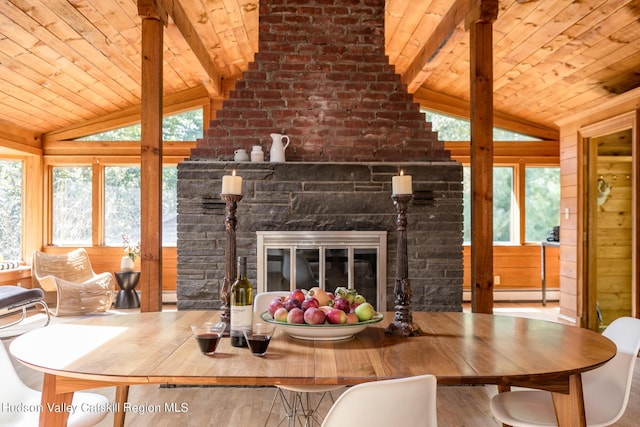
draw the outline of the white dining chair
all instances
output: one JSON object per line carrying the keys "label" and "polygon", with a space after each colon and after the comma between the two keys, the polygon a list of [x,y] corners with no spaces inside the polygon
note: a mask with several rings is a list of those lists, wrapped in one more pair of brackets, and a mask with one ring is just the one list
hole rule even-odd
{"label": "white dining chair", "polygon": [[[288,421],[288,426],[295,426],[297,421],[300,417],[304,418],[304,425],[309,426],[315,423],[320,424],[322,419],[319,413],[319,409],[322,403],[327,396],[334,402],[332,391],[342,389],[344,386],[336,386],[308,385],[302,386],[280,385],[276,385],[276,394],[273,398],[265,424],[267,426],[276,403],[280,399],[281,403],[285,410]],[[287,291],[271,291],[257,294],[254,299],[253,315],[255,320],[263,313],[268,310],[269,303],[276,297],[284,297],[290,293]],[[313,403],[309,393],[318,393],[320,397]],[[288,391],[292,393],[291,400],[287,399],[284,391]],[[282,423],[283,419],[277,425]]]}
{"label": "white dining chair", "polygon": [[[613,424],[622,417],[629,399],[634,367],[640,347],[640,319],[624,317],[615,320],[604,330],[603,335],[612,340],[617,346],[617,353],[609,362],[595,369],[582,374],[583,393],[585,405],[586,424],[591,427],[608,426]],[[506,425],[526,427],[553,426],[557,425],[551,393],[546,391],[524,389],[500,393],[492,397],[490,404],[494,417]]]}
{"label": "white dining chair", "polygon": [[[31,427],[38,426],[40,413],[38,409],[41,402],[41,393],[26,386],[18,376],[3,343],[0,343],[0,393],[0,401],[5,409],[0,412],[0,426],[23,427]],[[106,418],[109,401],[106,397],[96,393],[76,392],[71,403],[76,410],[69,415],[67,425],[69,427],[86,427],[93,426]]]}
{"label": "white dining chair", "polygon": [[372,427],[405,426],[419,427],[437,427],[437,421],[436,397],[437,391],[437,378],[433,375],[422,375],[411,377],[365,383],[354,386],[346,390],[336,401],[325,417],[322,427],[339,427],[353,425]]}

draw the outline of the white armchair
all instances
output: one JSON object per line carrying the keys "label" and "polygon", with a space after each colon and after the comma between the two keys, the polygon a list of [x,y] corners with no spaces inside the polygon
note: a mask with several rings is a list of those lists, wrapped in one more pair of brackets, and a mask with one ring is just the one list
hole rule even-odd
{"label": "white armchair", "polygon": [[76,315],[93,312],[105,312],[111,307],[115,293],[115,287],[112,274],[108,272],[97,274],[93,271],[86,249],[80,248],[64,254],[52,254],[35,251],[33,256],[32,267],[32,274],[45,292],[56,292],[56,305],[52,312],[53,316],[61,316]]}

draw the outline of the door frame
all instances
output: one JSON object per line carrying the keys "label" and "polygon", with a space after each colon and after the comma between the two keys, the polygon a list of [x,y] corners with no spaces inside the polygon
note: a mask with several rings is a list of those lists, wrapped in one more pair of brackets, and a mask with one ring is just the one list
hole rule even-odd
{"label": "door frame", "polygon": [[596,313],[596,299],[589,296],[595,295],[595,283],[590,283],[589,279],[593,273],[595,263],[590,261],[594,250],[590,247],[595,244],[589,237],[594,226],[587,220],[594,215],[592,205],[587,202],[595,196],[589,194],[589,183],[594,173],[591,169],[590,161],[593,157],[594,148],[590,144],[591,139],[631,128],[632,156],[632,274],[631,280],[632,290],[632,317],[640,317],[640,261],[639,256],[640,234],[640,223],[638,215],[640,211],[640,198],[637,194],[640,189],[639,163],[640,145],[640,133],[637,128],[640,121],[640,110],[635,110],[630,112],[580,128],[578,138],[582,167],[578,169],[578,205],[583,213],[578,217],[577,231],[578,269],[577,306],[577,314],[582,327],[586,327],[593,330],[599,330],[599,325]]}

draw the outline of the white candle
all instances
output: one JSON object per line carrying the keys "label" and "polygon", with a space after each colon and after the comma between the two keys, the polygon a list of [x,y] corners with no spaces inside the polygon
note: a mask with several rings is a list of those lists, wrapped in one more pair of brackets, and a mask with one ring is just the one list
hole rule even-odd
{"label": "white candle", "polygon": [[405,194],[412,194],[412,177],[409,175],[404,175],[401,169],[400,175],[392,177],[392,194],[396,195]]}
{"label": "white candle", "polygon": [[236,175],[234,169],[231,175],[227,175],[223,176],[222,183],[222,194],[242,195],[242,177]]}

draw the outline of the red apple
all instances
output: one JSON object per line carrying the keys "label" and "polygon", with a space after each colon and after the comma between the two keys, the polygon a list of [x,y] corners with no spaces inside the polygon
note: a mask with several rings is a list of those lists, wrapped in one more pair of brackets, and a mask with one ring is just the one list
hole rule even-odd
{"label": "red apple", "polygon": [[294,308],[301,308],[301,302],[297,299],[295,298],[291,298],[285,302],[284,307],[289,311],[290,311]]}
{"label": "red apple", "polygon": [[326,317],[323,311],[316,307],[311,307],[304,312],[304,322],[312,325],[316,325],[324,323]]}
{"label": "red apple", "polygon": [[356,302],[354,301],[350,306],[350,312],[353,313],[355,312],[356,307],[357,307],[362,303]]}
{"label": "red apple", "polygon": [[276,297],[270,301],[268,308],[269,313],[273,316],[274,316],[274,314],[277,309],[285,306],[284,301],[282,297]]}
{"label": "red apple", "polygon": [[350,311],[350,303],[346,298],[340,297],[336,297],[333,302],[333,307],[337,309],[341,310],[347,313]]}
{"label": "red apple", "polygon": [[313,297],[308,297],[302,302],[301,307],[303,311],[305,311],[311,307],[318,308],[320,305],[317,299]]}
{"label": "red apple", "polygon": [[287,316],[287,322],[293,324],[303,324],[305,323],[304,318],[304,313],[301,308],[295,307],[291,310],[290,310]]}
{"label": "red apple", "polygon": [[346,314],[346,323],[349,324],[359,323],[359,320],[356,314],[352,312]]}
{"label": "red apple", "polygon": [[305,294],[300,289],[296,289],[292,291],[285,298],[285,302],[290,299],[296,299],[301,303],[303,302],[305,298]]}
{"label": "red apple", "polygon": [[335,294],[334,296],[333,292],[326,292],[326,293],[330,300],[334,300],[335,298]]}
{"label": "red apple", "polygon": [[287,322],[288,320],[288,312],[285,307],[280,307],[275,311],[273,316],[276,321],[281,322]]}
{"label": "red apple", "polygon": [[329,311],[326,316],[328,322],[334,324],[343,324],[347,322],[347,314],[342,310],[335,308],[334,308],[330,310]]}

